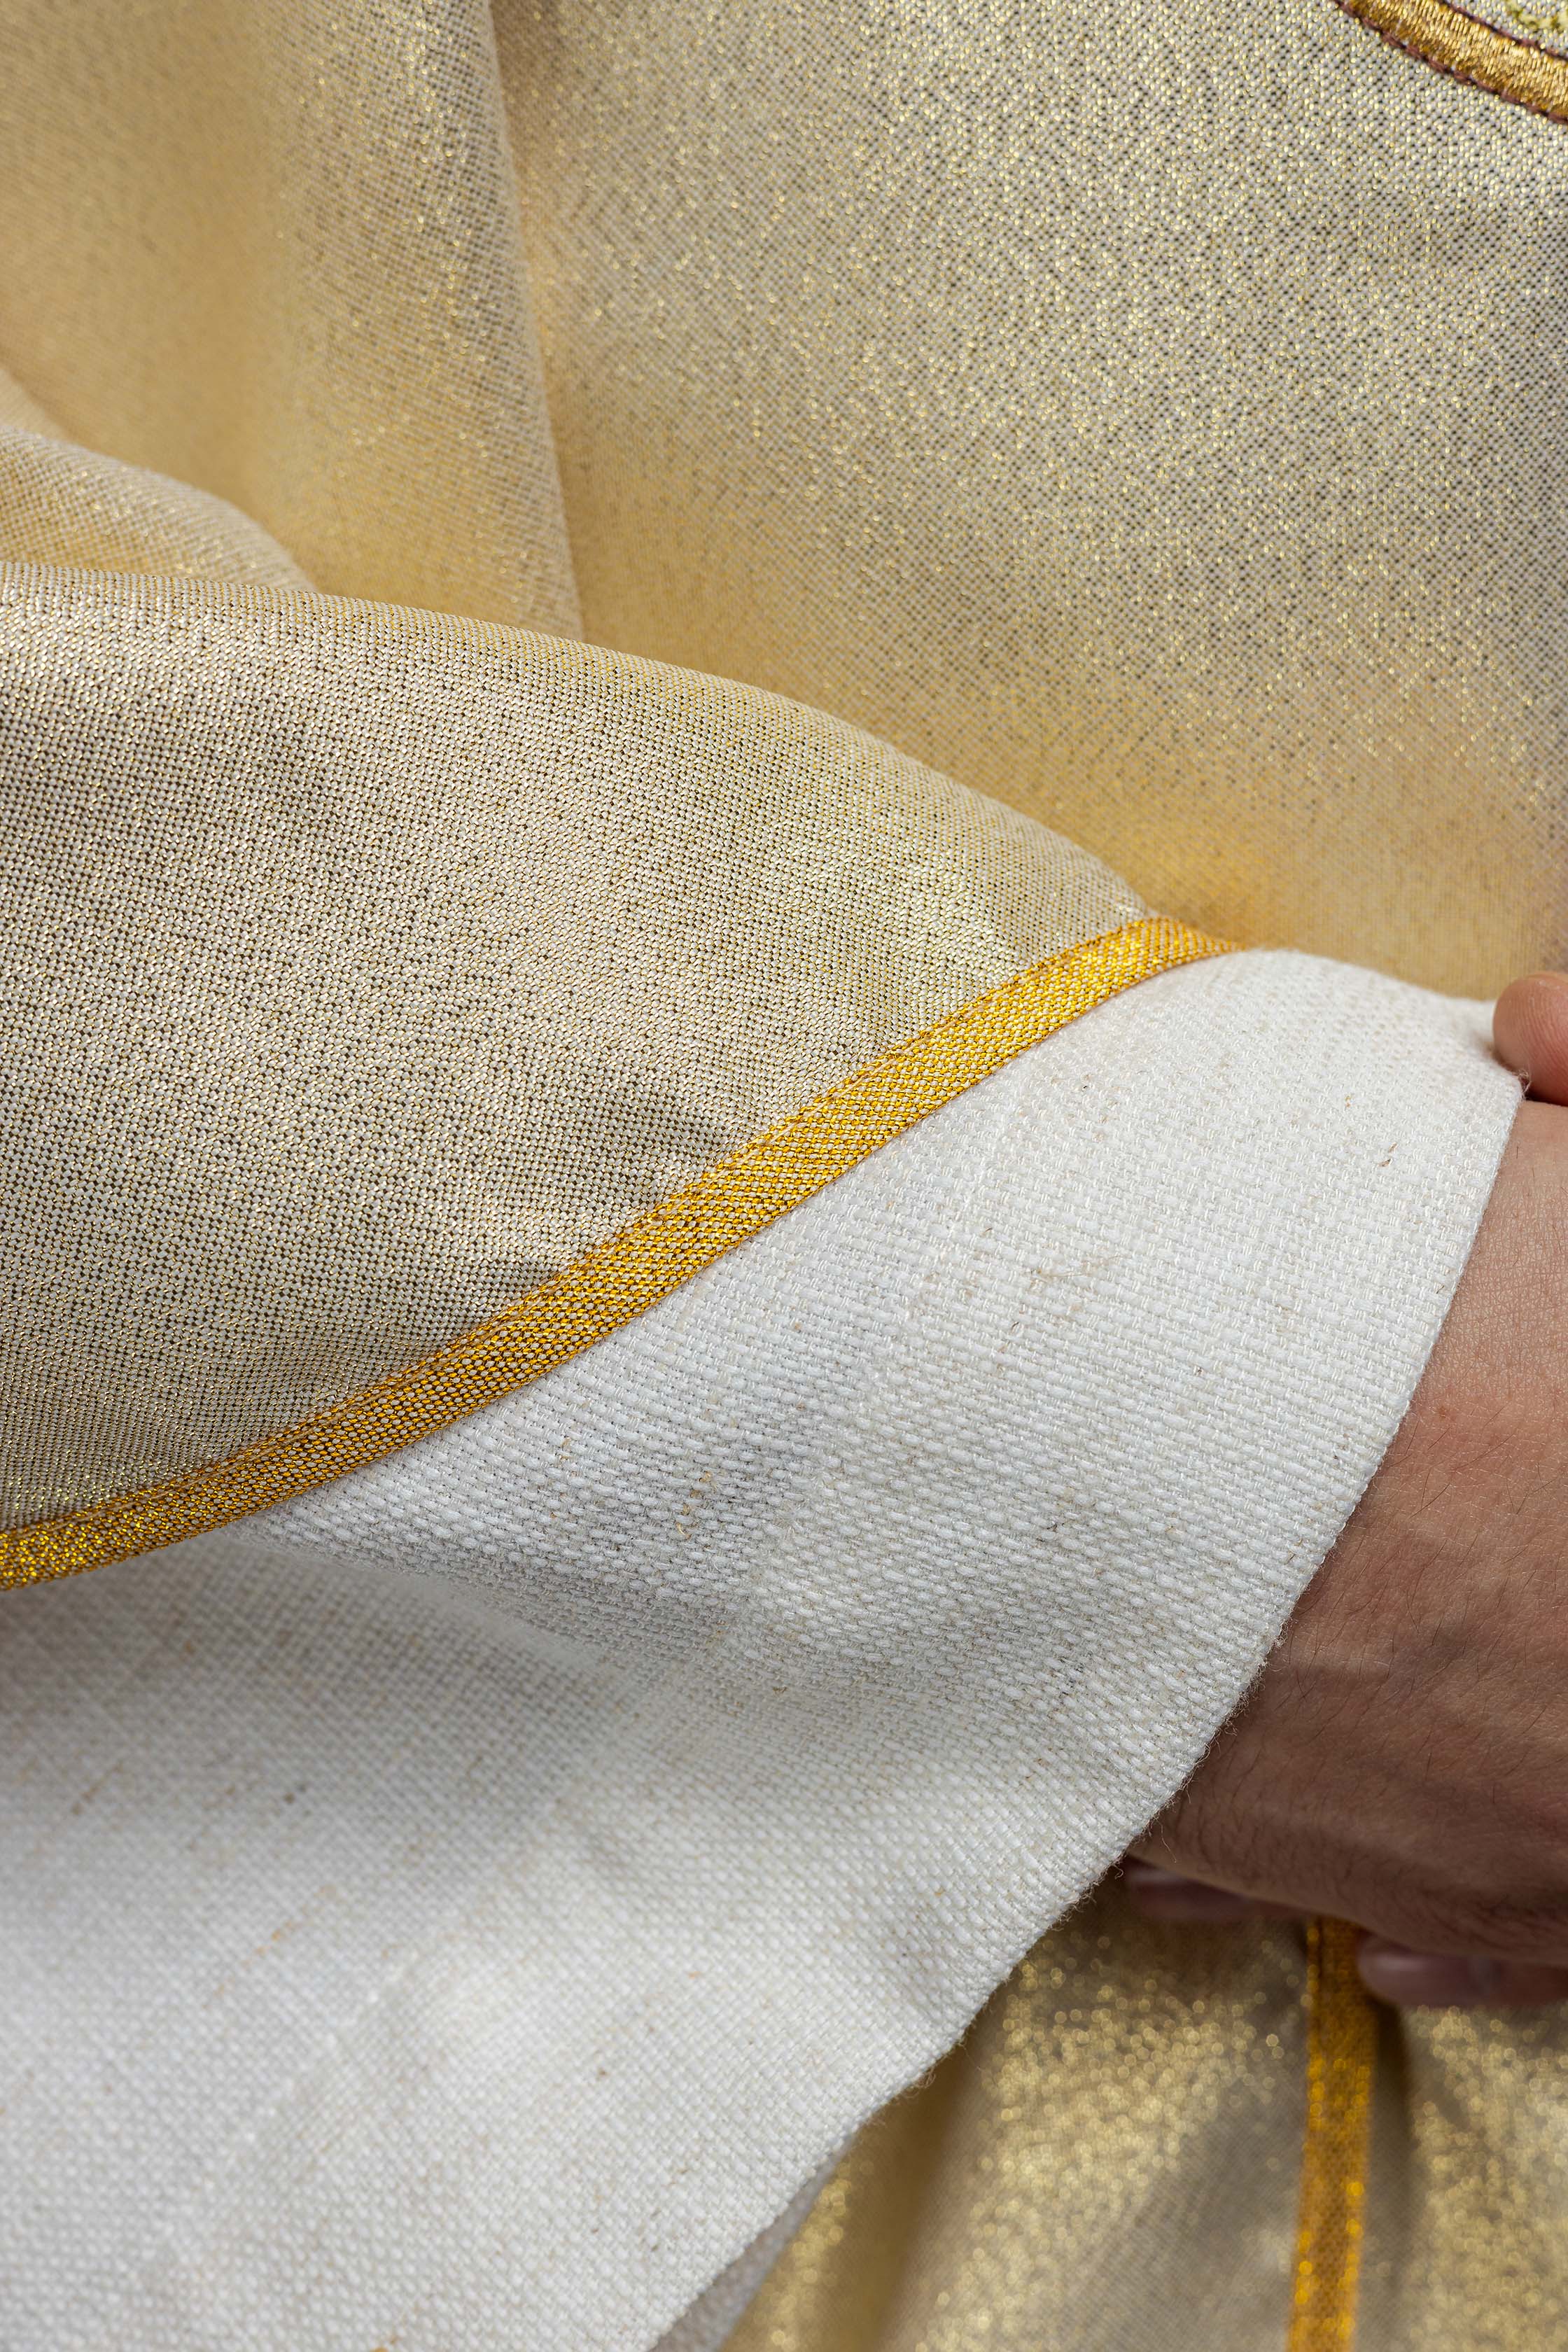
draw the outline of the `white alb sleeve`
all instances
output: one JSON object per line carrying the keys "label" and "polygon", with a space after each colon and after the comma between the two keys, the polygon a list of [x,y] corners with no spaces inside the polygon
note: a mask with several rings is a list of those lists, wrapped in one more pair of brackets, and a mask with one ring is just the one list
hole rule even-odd
{"label": "white alb sleeve", "polygon": [[13,2182],[2,2266],[9,2341],[95,2352],[643,2352],[786,2208],[863,2117],[931,2063],[1029,1944],[1108,1866],[1187,1774],[1248,1683],[1400,1422],[1462,1266],[1518,1102],[1477,1009],[1308,957],[1244,953],[1168,974],[1121,995],[966,1094],[590,1353],[442,1434],[287,1507],[161,1555],[5,1601],[8,1734],[0,1859],[7,2030],[0,2063],[0,2147]]}

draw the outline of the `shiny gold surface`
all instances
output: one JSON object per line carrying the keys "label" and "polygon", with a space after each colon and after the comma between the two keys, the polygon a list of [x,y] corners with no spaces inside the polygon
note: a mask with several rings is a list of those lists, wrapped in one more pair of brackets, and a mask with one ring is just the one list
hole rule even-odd
{"label": "shiny gold surface", "polygon": [[1521,5],[1521,0],[1484,0],[1473,10],[1462,10],[1443,0],[1340,0],[1348,11],[1411,55],[1479,88],[1558,121],[1568,121],[1568,65],[1562,54],[1568,40],[1568,9],[1549,0],[1540,6]]}
{"label": "shiny gold surface", "polygon": [[29,429],[16,429],[31,406],[18,387],[0,382],[0,562],[307,587],[302,571],[264,530],[226,502],[177,482],[66,442],[41,423]]}
{"label": "shiny gold surface", "polygon": [[5,0],[0,15],[0,362],[73,441],[226,499],[261,526],[319,589],[571,633],[578,624],[488,10],[464,0],[247,0],[237,8],[208,0]]}
{"label": "shiny gold surface", "polygon": [[1307,1925],[1307,2104],[1291,2318],[1287,2352],[1348,2352],[1356,2340],[1359,2280],[1363,2244],[1370,2125],[1376,2055],[1376,2011],[1361,1982],[1356,1963],[1357,1930],[1342,1921],[1319,1918]]}
{"label": "shiny gold surface", "polygon": [[[502,0],[289,0],[232,8],[152,0],[0,0],[0,422],[73,446],[57,461],[11,441],[0,552],[100,571],[14,575],[4,623],[7,1038],[8,1517],[28,1519],[208,1460],[457,1337],[791,1108],[1043,954],[1139,913],[1142,900],[914,762],[1049,819],[1205,930],[1323,949],[1470,992],[1566,953],[1561,320],[1568,297],[1568,148],[1526,92],[1431,70],[1324,0],[911,5]],[[930,2352],[1278,2352],[1287,2326],[1302,2090],[1299,1959],[1288,1939],[1157,1938],[1106,1897],[1047,1939],[950,2065],[932,2171],[900,2211],[872,2141],[772,2284],[770,2352],[924,2344]],[[1384,2021],[1358,2352],[1552,2352],[1568,2338],[1568,2084],[1559,2021]],[[1489,58],[1555,91],[1556,10],[1485,0]],[[167,575],[247,580],[234,530],[326,591],[473,615],[501,629]],[[685,662],[841,712],[899,746],[663,667]],[[1436,0],[1374,0],[1401,20],[1463,31]],[[854,2317],[854,2281],[882,2280],[880,2317]]]}
{"label": "shiny gold surface", "polygon": [[1568,472],[1561,461],[1558,324],[1568,303],[1567,156],[1561,127],[1416,65],[1325,0],[1174,0],[1112,10],[1096,0],[847,8],[805,0],[717,9],[703,0],[498,0],[497,18],[564,494],[586,628],[595,638],[754,680],[844,714],[1095,848],[1152,904],[1243,943],[1299,944],[1470,994],[1568,955],[1568,675],[1561,663]]}
{"label": "shiny gold surface", "polygon": [[[1075,1914],[1021,1966],[931,2083],[889,2111],[896,2118],[926,2102],[940,2139],[935,2159],[910,2164],[900,2136],[863,2141],[848,2160],[850,2193],[831,2270],[805,2235],[783,2259],[726,2352],[1282,2352],[1290,2314],[1293,2212],[1303,2128],[1303,1958],[1289,1931],[1170,1932],[1136,1919],[1111,1885]],[[844,2299],[858,2208],[868,2212],[859,2246],[882,2276],[889,2244],[897,2251],[898,2284],[882,2288],[871,2320]],[[877,2153],[885,2179],[866,2179],[866,2147]]]}
{"label": "shiny gold surface", "polygon": [[161,1548],[311,1488],[459,1419],[590,1347],[958,1093],[1087,1011],[1150,974],[1224,951],[1222,945],[1173,923],[1146,919],[1068,950],[987,994],[849,1077],[717,1165],[445,1351],[215,1465],[205,1465],[155,1488],[114,1497],[76,1517],[0,1531],[0,1588],[37,1582]]}
{"label": "shiny gold surface", "polygon": [[754,692],[569,642],[271,589],[16,568],[0,574],[0,754],[5,758],[8,986],[0,998],[0,1115],[8,1159],[0,1198],[0,1253],[13,1275],[0,1339],[5,1525],[52,1519],[226,1460],[461,1339],[823,1091],[1043,959],[1142,914],[1127,888],[1084,853],[832,719]]}
{"label": "shiny gold surface", "polygon": [[[1114,1883],[1039,1945],[935,2077],[886,2113],[897,2132],[867,2131],[726,2350],[732,2352],[1283,2352],[1299,2313],[1294,2232],[1309,2077],[1305,1960],[1290,1930],[1161,1930],[1128,1914]],[[1359,2316],[1353,2338],[1329,2309],[1355,2352],[1553,2352],[1568,2336],[1568,2038],[1558,2012],[1379,2012]],[[1356,2006],[1339,2042],[1353,2095],[1321,2116],[1352,2116],[1367,2087],[1366,2012]],[[941,2142],[935,2163],[909,2161],[921,2102]],[[843,2294],[862,2263],[879,2283],[872,2317]],[[1317,2179],[1324,2187],[1355,2177],[1353,2143]],[[832,2231],[834,2269],[821,2260],[825,2231]]]}
{"label": "shiny gold surface", "polygon": [[1382,2020],[1382,2063],[1374,2112],[1358,2352],[1552,2352],[1568,2339],[1568,2036],[1559,2010],[1513,2013],[1415,2012]]}

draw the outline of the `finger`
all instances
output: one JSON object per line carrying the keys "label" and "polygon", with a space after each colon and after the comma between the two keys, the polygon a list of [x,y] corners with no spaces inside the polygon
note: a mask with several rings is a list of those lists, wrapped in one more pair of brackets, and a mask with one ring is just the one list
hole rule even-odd
{"label": "finger", "polygon": [[1500,1058],[1521,1076],[1537,1099],[1568,1106],[1568,973],[1542,972],[1515,981],[1502,992],[1494,1010],[1494,1044]]}
{"label": "finger", "polygon": [[1371,1935],[1359,1944],[1358,1965],[1364,1986],[1379,2000],[1399,2007],[1472,2008],[1545,2006],[1568,1998],[1568,1969],[1544,1964],[1424,1953]]}
{"label": "finger", "polygon": [[1121,1867],[1131,1906],[1142,1916],[1165,1924],[1226,1925],[1250,1919],[1292,1917],[1303,1916],[1286,1907],[1263,1902],[1129,1857]]}

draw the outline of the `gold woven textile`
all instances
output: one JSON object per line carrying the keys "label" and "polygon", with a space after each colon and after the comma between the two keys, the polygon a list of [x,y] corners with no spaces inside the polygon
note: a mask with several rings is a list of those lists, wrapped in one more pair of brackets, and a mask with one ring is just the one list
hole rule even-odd
{"label": "gold woven textile", "polygon": [[1462,10],[1448,0],[1341,0],[1352,15],[1411,54],[1477,87],[1562,123],[1568,120],[1568,9],[1560,5],[1526,5],[1520,0],[1484,0],[1478,8]]}
{"label": "gold woven textile", "polygon": [[[1568,288],[1564,128],[1524,92],[1446,69],[1468,20],[1435,0],[1377,0],[1390,40],[1331,0],[850,6],[846,0],[0,0],[0,678],[7,889],[6,1520],[13,1526],[198,1465],[430,1354],[852,1070],[1047,955],[1160,907],[1215,935],[1316,948],[1469,992],[1564,955],[1568,687],[1560,659],[1568,514],[1557,349]],[[908,2342],[1012,2352],[1277,2352],[1289,2323],[1304,2066],[1300,1958],[1287,1936],[1164,1937],[1125,1917],[1112,1891],[1047,1941],[952,2061],[917,2162],[879,2126],[769,2288],[746,2352],[875,2352]],[[1361,2352],[1547,2352],[1568,2338],[1568,2163],[1558,2021],[1384,2021],[1363,2256]],[[1563,30],[1486,0],[1490,58],[1551,96]]]}
{"label": "gold woven textile", "polygon": [[64,1517],[0,1531],[0,1587],[33,1583],[152,1550],[249,1514],[375,1460],[537,1378],[609,1334],[971,1084],[1140,979],[1222,951],[1221,945],[1171,921],[1145,919],[1068,949],[963,1007],[848,1076],[700,1175],[438,1353],[219,1461]]}
{"label": "gold woven textile", "polygon": [[1356,2334],[1360,2270],[1364,2241],[1366,2173],[1376,2048],[1376,2011],[1361,1983],[1356,1964],[1357,1931],[1344,1921],[1315,1919],[1307,1927],[1307,2106],[1292,2313],[1287,2352],[1348,2352]]}
{"label": "gold woven textile", "polygon": [[[1219,2346],[1284,2352],[1290,2314],[1295,2200],[1305,2111],[1304,1963],[1291,1937],[1194,1931],[1178,1939],[1132,1916],[1114,1885],[1058,1928],[1018,1969],[945,2064],[867,2135],[731,2339],[726,2352],[968,2352],[997,2343],[1011,2352],[1184,2352]],[[896,2276],[883,2284],[869,2325],[844,2290],[857,2273],[856,2220],[882,2189],[863,2167],[866,2147],[905,2183],[890,2222],[903,2231]]]}
{"label": "gold woven textile", "polygon": [[594,637],[761,683],[840,713],[1095,849],[1156,906],[1243,943],[1298,944],[1469,994],[1568,950],[1563,778],[1568,760],[1568,684],[1556,656],[1565,576],[1554,321],[1564,300],[1563,129],[1395,49],[1329,0],[1168,0],[1113,11],[1096,0],[851,10],[805,0],[715,10],[703,0],[500,0],[496,10],[552,419],[585,628]]}
{"label": "gold woven textile", "polygon": [[0,1064],[13,1169],[0,1202],[0,1250],[16,1272],[1,1345],[8,1525],[53,1517],[232,1454],[454,1341],[823,1090],[1043,958],[1142,914],[1138,900],[1094,859],[837,722],[754,692],[559,639],[259,589],[14,569],[0,578],[11,933]]}

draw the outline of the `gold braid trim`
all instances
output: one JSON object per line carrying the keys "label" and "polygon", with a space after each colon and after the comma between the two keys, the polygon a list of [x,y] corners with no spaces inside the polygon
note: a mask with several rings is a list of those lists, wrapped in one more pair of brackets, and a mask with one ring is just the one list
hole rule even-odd
{"label": "gold braid trim", "polygon": [[936,1108],[1072,1020],[1153,973],[1226,951],[1226,945],[1169,919],[1146,918],[1050,957],[841,1081],[466,1336],[415,1366],[386,1376],[348,1399],[216,1463],[48,1521],[0,1532],[0,1587],[36,1583],[145,1553],[252,1514],[378,1460],[552,1370],[634,1318]]}
{"label": "gold braid trim", "polygon": [[1287,2352],[1349,2352],[1354,2342],[1376,2034],[1375,2011],[1355,1969],[1356,1929],[1339,1919],[1315,1919],[1309,1925],[1307,2103],[1293,2305]]}
{"label": "gold braid trim", "polygon": [[1394,45],[1443,71],[1552,120],[1568,122],[1568,59],[1530,40],[1503,32],[1444,0],[1339,0],[1348,12]]}

